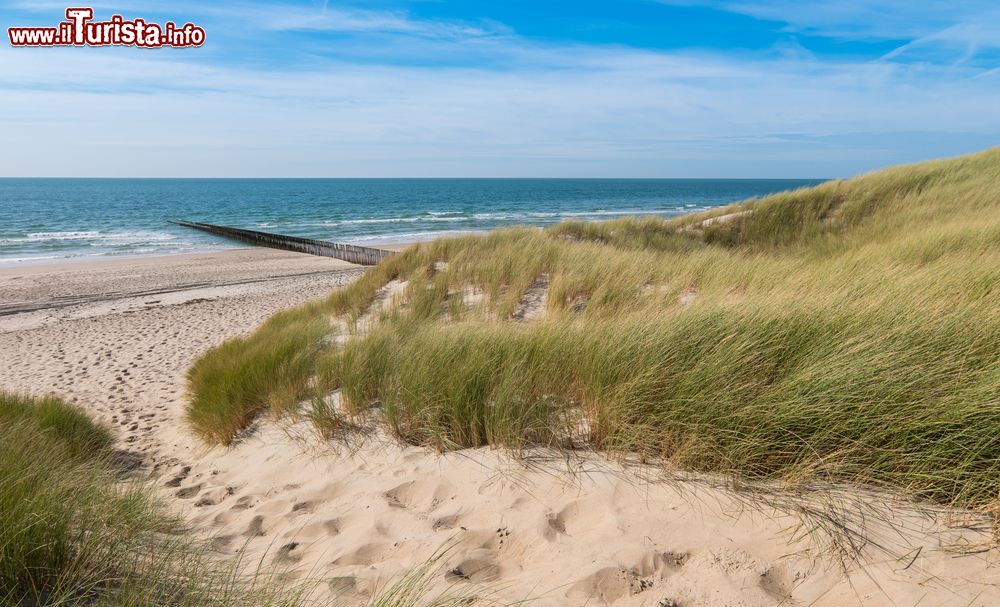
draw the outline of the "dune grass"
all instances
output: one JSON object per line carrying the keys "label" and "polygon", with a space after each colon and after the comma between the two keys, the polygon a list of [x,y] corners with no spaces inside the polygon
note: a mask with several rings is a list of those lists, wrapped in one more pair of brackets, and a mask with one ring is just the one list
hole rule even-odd
{"label": "dune grass", "polygon": [[227,445],[262,411],[284,411],[297,404],[307,387],[313,361],[330,326],[309,306],[277,314],[266,322],[253,337],[228,341],[197,361],[188,372],[188,383],[201,387],[193,395],[193,401],[188,410],[189,422],[205,437]]}
{"label": "dune grass", "polygon": [[138,529],[148,525],[152,530],[166,521],[154,515],[150,502],[139,492],[115,490],[106,461],[110,455],[111,437],[107,430],[94,424],[78,411],[52,398],[38,401],[0,393],[0,529],[4,530],[0,554],[0,586],[6,595],[0,598],[49,602],[53,598],[78,593],[82,597],[96,590],[105,580],[127,577],[130,564],[115,556],[125,549]]}
{"label": "dune grass", "polygon": [[[293,401],[339,389],[350,413],[361,414],[377,403],[382,421],[402,440],[447,449],[491,444],[516,449],[532,446],[593,446],[615,453],[633,453],[689,469],[788,482],[820,480],[885,485],[916,498],[969,507],[994,506],[1000,489],[1000,305],[1000,148],[961,158],[903,166],[674,219],[625,219],[600,223],[567,222],[545,230],[520,228],[419,244],[384,261],[352,285],[316,303],[280,315],[254,335],[222,345],[200,359],[189,377],[191,423],[207,438],[227,442],[246,424],[248,410],[288,412]],[[546,289],[545,317],[529,323],[516,320],[527,290]],[[391,280],[406,286],[397,302],[375,305]],[[354,330],[344,346],[332,338],[346,322]],[[313,418],[336,423],[329,412]]]}
{"label": "dune grass", "polygon": [[243,577],[235,563],[217,562],[204,547],[185,534],[180,521],[166,512],[144,487],[122,481],[111,433],[76,409],[55,398],[34,399],[0,392],[0,604],[30,606],[113,606],[168,605],[180,607],[218,605],[290,606],[303,604],[309,590],[289,588],[264,571],[254,579]]}

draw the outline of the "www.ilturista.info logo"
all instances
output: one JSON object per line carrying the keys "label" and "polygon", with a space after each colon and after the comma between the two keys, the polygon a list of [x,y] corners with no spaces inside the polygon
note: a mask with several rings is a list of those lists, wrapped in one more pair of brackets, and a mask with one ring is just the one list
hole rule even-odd
{"label": "www.ilturista.info logo", "polygon": [[164,24],[150,23],[140,18],[126,20],[120,15],[114,15],[107,21],[95,22],[93,8],[66,8],[66,20],[53,27],[8,27],[8,35],[12,46],[20,47],[75,46],[131,46],[148,48],[201,46],[205,41],[206,35],[204,29],[191,23],[179,26],[170,20]]}

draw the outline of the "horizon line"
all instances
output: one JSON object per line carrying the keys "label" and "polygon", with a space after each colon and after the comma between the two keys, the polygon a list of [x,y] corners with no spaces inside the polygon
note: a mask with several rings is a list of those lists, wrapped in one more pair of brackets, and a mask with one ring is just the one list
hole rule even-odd
{"label": "horizon line", "polygon": [[130,176],[126,177],[96,176],[0,176],[0,180],[41,180],[45,179],[86,180],[255,180],[263,181],[268,180],[568,180],[581,181],[624,180],[639,181],[666,180],[737,180],[748,181],[752,180],[769,181],[828,181],[842,177],[705,177],[701,176],[689,177],[567,177],[563,176],[529,177],[488,177],[484,176],[468,177],[419,177],[397,176],[373,177],[342,177],[288,176],[247,177],[243,176],[206,176],[195,177],[173,176]]}

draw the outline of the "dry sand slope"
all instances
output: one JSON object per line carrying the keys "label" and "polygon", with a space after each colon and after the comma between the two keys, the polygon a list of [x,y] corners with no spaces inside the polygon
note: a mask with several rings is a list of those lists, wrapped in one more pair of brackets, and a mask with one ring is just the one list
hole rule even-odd
{"label": "dry sand slope", "polygon": [[[75,401],[116,427],[124,448],[137,454],[163,494],[226,554],[245,553],[251,562],[275,563],[295,576],[322,579],[323,589],[351,604],[362,603],[372,591],[448,547],[436,586],[488,595],[503,603],[527,599],[538,605],[1000,605],[996,551],[953,551],[989,542],[991,529],[967,517],[936,514],[847,491],[821,498],[865,515],[866,544],[857,536],[808,532],[813,525],[830,526],[822,516],[793,515],[792,499],[731,493],[704,480],[645,482],[641,469],[622,470],[591,456],[568,462],[536,460],[529,467],[492,450],[469,450],[442,456],[375,435],[353,445],[321,444],[306,425],[262,421],[251,435],[231,449],[205,448],[186,432],[183,421],[183,373],[197,354],[226,338],[248,332],[276,310],[320,296],[356,277],[360,271],[338,261],[270,251],[238,252],[56,267],[0,270],[0,387],[39,394],[51,391]],[[842,566],[850,544],[863,547],[863,560]]]}

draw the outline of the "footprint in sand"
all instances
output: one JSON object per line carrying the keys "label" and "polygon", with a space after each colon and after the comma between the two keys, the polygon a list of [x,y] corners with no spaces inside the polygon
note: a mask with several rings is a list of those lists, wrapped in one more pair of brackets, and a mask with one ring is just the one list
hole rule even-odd
{"label": "footprint in sand", "polygon": [[561,534],[566,534],[566,530],[565,521],[558,515],[554,513],[548,513],[546,516],[546,521],[548,526],[551,530]]}
{"label": "footprint in sand", "polygon": [[302,558],[304,552],[301,548],[301,543],[293,541],[282,545],[279,549],[273,560],[277,564],[287,564],[299,562]]}
{"label": "footprint in sand", "polygon": [[353,550],[333,561],[334,564],[343,566],[350,565],[358,565],[369,566],[382,561],[396,550],[390,545],[376,542],[365,544],[354,550]]}
{"label": "footprint in sand", "polygon": [[653,587],[652,581],[642,577],[635,572],[617,567],[603,568],[572,585],[565,594],[567,598],[598,602],[606,604],[610,604],[623,598],[641,593]]}
{"label": "footprint in sand", "polygon": [[783,604],[789,604],[794,589],[797,584],[801,582],[805,575],[800,572],[794,572],[780,565],[770,567],[760,575],[759,585],[763,591]]}
{"label": "footprint in sand", "polygon": [[204,493],[194,505],[197,507],[211,506],[216,505],[223,501],[234,493],[233,487],[220,487]]}
{"label": "footprint in sand", "polygon": [[210,543],[213,550],[220,552],[223,552],[228,550],[234,538],[232,535],[220,535],[212,538]]}
{"label": "footprint in sand", "polygon": [[311,502],[306,501],[293,504],[292,509],[292,514],[297,515],[308,514],[313,512],[315,505]]}
{"label": "footprint in sand", "polygon": [[489,528],[485,529],[480,529],[464,531],[454,536],[455,546],[461,549],[478,550],[482,549],[496,551],[502,547],[510,533],[506,528],[496,529]]}
{"label": "footprint in sand", "polygon": [[444,575],[450,581],[485,582],[497,581],[501,573],[499,565],[492,552],[485,550],[478,550],[470,553]]}
{"label": "footprint in sand", "polygon": [[387,503],[392,507],[417,510],[424,512],[431,512],[443,503],[454,499],[456,494],[453,487],[447,483],[438,483],[430,481],[408,481],[388,491],[384,494]]}
{"label": "footprint in sand", "polygon": [[231,508],[215,515],[212,520],[217,525],[227,525],[236,519],[238,515],[238,511],[233,508]]}
{"label": "footprint in sand", "polygon": [[550,527],[560,533],[568,535],[576,535],[615,524],[617,517],[615,513],[599,500],[576,500],[566,505],[556,514],[549,514],[547,518]]}
{"label": "footprint in sand", "polygon": [[200,483],[195,485],[183,488],[175,492],[175,496],[181,499],[189,499],[195,496],[200,492],[202,488],[202,484]]}
{"label": "footprint in sand", "polygon": [[337,519],[331,519],[333,520],[324,521],[322,524],[324,530],[326,534],[331,536],[338,535],[340,531],[341,522]]}
{"label": "footprint in sand", "polygon": [[436,519],[431,526],[434,531],[445,531],[453,529],[458,526],[460,515],[456,514],[452,515],[446,516]]}
{"label": "footprint in sand", "polygon": [[270,519],[265,519],[262,515],[257,515],[251,520],[243,534],[245,536],[250,538],[261,537],[265,536],[271,526]]}
{"label": "footprint in sand", "polygon": [[374,589],[372,582],[361,578],[350,576],[337,576],[328,580],[328,587],[333,594],[338,599],[337,604],[352,602],[357,602],[363,604],[368,602],[364,600],[359,601],[356,599],[367,599],[372,593]]}
{"label": "footprint in sand", "polygon": [[232,507],[232,510],[243,510],[253,508],[256,504],[258,500],[258,497],[254,495],[246,495],[239,498]]}
{"label": "footprint in sand", "polygon": [[615,558],[628,570],[644,578],[664,580],[680,570],[686,564],[690,557],[688,553],[678,551],[637,550],[618,553]]}
{"label": "footprint in sand", "polygon": [[334,536],[340,533],[337,520],[311,522],[303,526],[295,535],[305,538],[319,538],[323,536]]}
{"label": "footprint in sand", "polygon": [[188,476],[191,470],[191,466],[184,466],[177,475],[172,478],[165,483],[165,487],[178,487]]}

